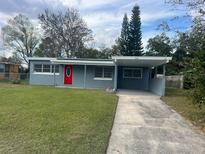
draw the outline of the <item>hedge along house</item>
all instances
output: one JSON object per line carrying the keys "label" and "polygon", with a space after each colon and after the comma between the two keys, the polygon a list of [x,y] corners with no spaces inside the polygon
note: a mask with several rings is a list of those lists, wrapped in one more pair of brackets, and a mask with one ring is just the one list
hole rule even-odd
{"label": "hedge along house", "polygon": [[[115,56],[110,59],[68,59],[46,58],[36,58],[38,57],[29,58],[30,72],[30,84],[35,85],[49,85],[70,87],[81,88],[96,88],[107,89],[107,88],[115,90],[120,89],[128,89],[137,90],[150,91],[158,95],[163,96],[165,91],[165,65],[173,58],[169,57],[159,57],[137,56]],[[163,67],[161,75],[157,75],[157,69],[159,66]]]}

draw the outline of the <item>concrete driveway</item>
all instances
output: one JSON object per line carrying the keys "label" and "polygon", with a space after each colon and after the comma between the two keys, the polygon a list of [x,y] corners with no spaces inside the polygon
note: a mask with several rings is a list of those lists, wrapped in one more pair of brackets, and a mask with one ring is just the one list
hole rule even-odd
{"label": "concrete driveway", "polygon": [[183,118],[169,107],[162,101],[161,101],[159,96],[147,92],[125,91],[122,90],[118,92],[119,97],[119,101],[117,109],[109,145],[107,150],[107,154],[133,154],[137,153],[142,154],[151,154],[149,153],[157,154],[161,153],[166,154],[176,153],[185,154],[194,154],[205,153],[205,136],[201,134],[196,133],[191,124],[183,119]]}

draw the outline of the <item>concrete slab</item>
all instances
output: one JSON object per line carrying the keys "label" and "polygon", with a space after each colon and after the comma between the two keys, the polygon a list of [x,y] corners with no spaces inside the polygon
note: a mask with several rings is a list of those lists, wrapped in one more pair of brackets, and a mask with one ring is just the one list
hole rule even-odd
{"label": "concrete slab", "polygon": [[184,153],[188,154],[195,153],[200,154],[205,153],[205,136],[196,132],[193,128],[191,124],[185,120],[177,113],[160,100],[160,97],[148,92],[138,91],[121,90],[116,94],[119,96],[119,100],[111,136],[110,138],[109,145],[107,150],[107,154],[133,154],[137,153],[144,154],[173,153]]}

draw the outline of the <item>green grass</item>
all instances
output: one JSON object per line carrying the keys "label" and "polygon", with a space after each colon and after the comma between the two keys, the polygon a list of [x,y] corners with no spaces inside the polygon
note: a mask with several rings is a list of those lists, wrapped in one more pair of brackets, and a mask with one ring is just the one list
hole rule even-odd
{"label": "green grass", "polygon": [[166,89],[166,96],[162,98],[166,103],[187,119],[191,121],[194,125],[198,127],[203,131],[205,132],[205,105],[200,109],[198,106],[193,103],[191,98],[190,93],[188,90],[178,89],[173,88],[170,88]]}
{"label": "green grass", "polygon": [[[12,80],[0,80],[0,85],[2,83],[6,84],[4,83],[11,84],[16,84],[14,82],[16,81]],[[29,81],[27,80],[20,80],[18,84],[27,85],[29,84]]]}
{"label": "green grass", "polygon": [[67,153],[74,153],[79,154],[83,153],[96,154],[105,153],[109,138],[118,98],[114,95],[100,90],[63,89],[44,86],[39,86],[17,85],[0,83],[0,153],[17,153],[21,154],[42,153]]}

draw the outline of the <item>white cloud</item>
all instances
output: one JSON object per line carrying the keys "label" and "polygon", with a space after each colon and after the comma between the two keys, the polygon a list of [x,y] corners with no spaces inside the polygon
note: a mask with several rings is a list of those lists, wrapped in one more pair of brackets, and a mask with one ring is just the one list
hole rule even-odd
{"label": "white cloud", "polygon": [[82,0],[80,3],[80,7],[83,8],[89,8],[98,7],[103,5],[114,4],[112,3],[116,3],[120,0]]}
{"label": "white cloud", "polygon": [[11,17],[16,15],[16,13],[12,13],[12,15],[9,15],[5,13],[1,12],[0,13],[0,21],[1,25],[5,25],[7,22]]}
{"label": "white cloud", "polygon": [[[169,6],[164,4],[164,0],[104,0],[25,0],[28,7],[27,12],[22,8],[22,12],[18,12],[15,10],[12,11],[15,13],[20,13],[25,12],[32,18],[35,24],[39,29],[39,25],[36,18],[39,13],[45,9],[49,7],[55,10],[62,10],[68,7],[75,7],[79,9],[82,16],[89,26],[93,31],[96,44],[106,44],[107,46],[111,46],[119,35],[121,29],[121,25],[124,13],[128,13],[129,18],[130,17],[132,8],[135,4],[135,3],[139,4],[141,10],[141,14],[142,26],[147,28],[143,33],[143,43],[145,47],[147,39],[153,36],[157,33],[154,29],[158,26],[155,25],[157,21],[173,17],[180,14],[179,12],[171,10]],[[11,17],[6,13],[0,11],[0,21],[1,25],[6,23],[6,21]],[[21,4],[18,4],[12,1],[16,7],[13,8],[21,8]],[[6,0],[4,3],[6,4]]]}
{"label": "white cloud", "polygon": [[83,17],[87,23],[89,27],[108,26],[114,24],[118,23],[116,24],[118,24],[122,21],[123,15],[124,14],[113,13],[99,12],[101,13],[90,14],[83,16]]}

